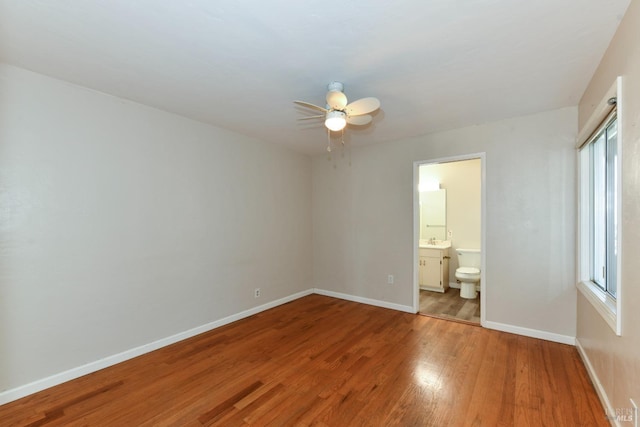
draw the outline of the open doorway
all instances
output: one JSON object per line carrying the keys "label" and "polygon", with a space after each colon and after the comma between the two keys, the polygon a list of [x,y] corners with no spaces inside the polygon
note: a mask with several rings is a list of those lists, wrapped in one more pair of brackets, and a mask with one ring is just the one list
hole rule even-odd
{"label": "open doorway", "polygon": [[414,306],[419,314],[476,324],[482,324],[486,288],[484,281],[483,224],[484,154],[475,154],[467,156],[416,162],[416,185],[414,233],[415,250],[417,262]]}

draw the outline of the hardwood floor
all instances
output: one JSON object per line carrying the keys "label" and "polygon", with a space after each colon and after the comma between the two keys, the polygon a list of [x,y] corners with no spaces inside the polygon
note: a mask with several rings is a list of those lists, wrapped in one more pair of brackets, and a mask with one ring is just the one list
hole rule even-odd
{"label": "hardwood floor", "polygon": [[209,425],[232,426],[391,426],[608,426],[604,412],[575,348],[570,346],[316,295],[311,295],[295,301],[0,407],[0,425],[5,426],[190,426]]}
{"label": "hardwood floor", "polygon": [[449,288],[443,293],[420,290],[420,300],[419,313],[421,314],[439,317],[445,319],[466,321],[471,323],[480,324],[480,298],[479,293],[475,299],[467,299],[460,297],[460,289]]}

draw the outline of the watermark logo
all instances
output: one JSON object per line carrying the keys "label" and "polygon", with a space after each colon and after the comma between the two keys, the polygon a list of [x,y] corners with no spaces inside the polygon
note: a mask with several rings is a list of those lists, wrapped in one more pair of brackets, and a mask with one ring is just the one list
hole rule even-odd
{"label": "watermark logo", "polygon": [[614,420],[617,422],[634,422],[635,410],[631,408],[616,408],[613,412],[607,410],[606,418],[609,420]]}

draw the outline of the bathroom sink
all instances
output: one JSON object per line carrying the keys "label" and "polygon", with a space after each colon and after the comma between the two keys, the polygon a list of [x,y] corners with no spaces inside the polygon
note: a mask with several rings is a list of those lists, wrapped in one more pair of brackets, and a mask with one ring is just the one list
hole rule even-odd
{"label": "bathroom sink", "polygon": [[419,248],[436,249],[446,249],[451,247],[451,242],[449,241],[435,241],[434,243],[430,243],[426,240],[420,240]]}

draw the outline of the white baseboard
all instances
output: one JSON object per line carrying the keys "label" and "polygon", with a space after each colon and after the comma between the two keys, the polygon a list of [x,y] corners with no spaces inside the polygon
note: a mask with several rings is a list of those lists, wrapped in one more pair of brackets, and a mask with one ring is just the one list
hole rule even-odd
{"label": "white baseboard", "polygon": [[576,340],[575,337],[558,334],[545,331],[538,330],[522,327],[490,321],[486,321],[481,325],[486,328],[520,335],[570,345],[575,345]]}
{"label": "white baseboard", "polygon": [[[579,354],[584,364],[590,378],[593,384],[597,394],[607,414],[614,414],[616,413],[612,406],[604,389],[587,355],[578,338],[575,339],[576,344],[575,344]],[[616,426],[622,426],[613,416],[610,420],[611,425]]]}
{"label": "white baseboard", "polygon": [[331,291],[315,288],[314,293],[321,295],[342,299],[354,302],[362,303],[374,306],[392,309],[409,313],[415,314],[415,310],[411,306],[407,306],[388,302],[379,300],[362,297]]}
{"label": "white baseboard", "polygon": [[222,326],[303,297],[313,293],[313,289],[309,289],[285,297],[226,317],[186,331],[110,356],[33,382],[28,384],[4,391],[0,393],[0,405],[19,399],[26,396],[108,367],[150,352]]}
{"label": "white baseboard", "polygon": [[[192,329],[92,362],[0,393],[0,405],[13,401],[26,396],[122,362],[197,335],[278,306],[314,293],[322,295],[394,310],[415,314],[413,307],[316,288],[306,290],[226,317]],[[499,323],[486,321],[481,325],[487,328],[566,344],[575,345],[577,340],[573,337]],[[584,355],[583,360],[589,360]],[[591,375],[592,369],[588,369]]]}

